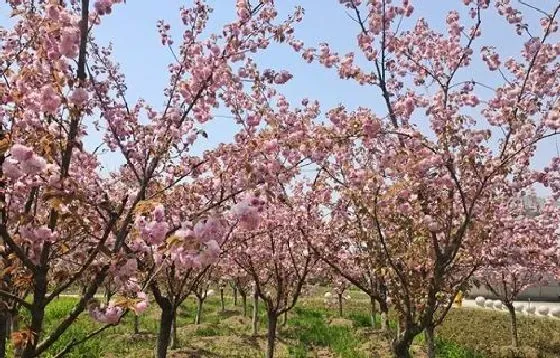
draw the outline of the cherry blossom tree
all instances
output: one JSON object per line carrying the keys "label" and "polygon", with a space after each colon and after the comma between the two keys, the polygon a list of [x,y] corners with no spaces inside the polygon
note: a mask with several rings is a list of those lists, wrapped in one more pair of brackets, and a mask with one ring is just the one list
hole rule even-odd
{"label": "cherry blossom tree", "polygon": [[557,203],[551,202],[547,203],[541,208],[537,207],[527,208],[527,197],[522,197],[511,201],[509,205],[505,205],[495,213],[496,221],[490,233],[499,237],[498,244],[486,249],[484,266],[477,272],[476,276],[495,296],[499,298],[508,310],[511,318],[511,332],[512,346],[518,347],[518,340],[516,312],[513,302],[522,291],[531,286],[543,285],[552,280],[556,280],[560,273],[558,265],[559,244],[558,243],[559,235],[557,226],[559,209]]}
{"label": "cherry blossom tree", "polygon": [[248,312],[247,305],[247,297],[250,293],[251,289],[251,282],[248,275],[243,271],[238,269],[237,265],[230,264],[230,270],[233,270],[232,277],[233,284],[234,284],[237,291],[241,297],[241,302],[243,309],[243,316],[247,316]]}
{"label": "cherry blossom tree", "polygon": [[243,310],[243,317],[248,315],[247,297],[250,293],[251,289],[251,282],[250,278],[245,271],[240,268],[236,263],[234,257],[236,251],[235,249],[230,251],[225,252],[219,263],[219,269],[222,273],[222,278],[226,279],[232,289],[234,296],[234,306],[237,306],[238,302],[237,296],[241,296],[241,303]]}
{"label": "cherry blossom tree", "polygon": [[[238,176],[238,167],[244,167],[251,171],[250,166],[254,160],[253,153],[266,143],[258,132],[249,135],[245,129],[236,138],[236,143],[229,145],[221,145],[215,150],[207,151],[199,161],[198,169],[201,174],[194,177],[191,183],[184,183],[167,190],[169,195],[163,196],[161,190],[155,192],[152,199],[141,202],[136,212],[135,230],[136,236],[129,246],[143,268],[156,303],[161,309],[160,327],[156,352],[158,357],[165,356],[169,342],[172,348],[177,347],[175,318],[177,309],[184,301],[199,285],[203,285],[209,270],[213,270],[213,275],[218,281],[224,277],[224,267],[216,266],[223,253],[227,257],[231,247],[232,232],[239,227],[253,226],[259,207],[259,201],[253,202],[250,195],[246,199],[244,193],[254,186],[268,182],[261,177],[263,175],[275,178],[296,169],[290,165],[260,170],[257,175]],[[267,162],[261,160],[258,164],[266,166]],[[223,310],[223,292],[221,296]]]}
{"label": "cherry blossom tree", "polygon": [[[387,292],[385,277],[385,268],[384,255],[374,227],[369,226],[369,221],[363,221],[360,216],[353,212],[352,206],[348,204],[350,199],[345,196],[344,190],[345,182],[348,178],[331,163],[326,167],[327,163],[323,163],[321,170],[325,174],[320,181],[329,191],[338,195],[327,194],[322,198],[323,210],[330,212],[329,222],[324,237],[316,238],[310,242],[315,253],[338,275],[354,285],[367,294],[370,300],[371,324],[375,327],[376,303],[379,303],[381,318],[381,330],[385,332],[388,328],[388,315]],[[337,173],[342,175],[337,177]]]}
{"label": "cherry blossom tree", "polygon": [[[163,205],[159,204],[153,210],[151,221],[145,220],[143,216],[139,217],[136,225],[141,237],[145,237],[148,241],[152,241],[152,245],[147,245],[145,250],[154,254],[145,261],[153,263],[147,273],[154,278],[150,282],[149,286],[156,303],[161,309],[160,327],[156,352],[157,357],[161,357],[166,355],[168,343],[173,348],[177,347],[176,326],[176,310],[192,292],[194,288],[210,268],[218,259],[221,251],[220,246],[228,237],[226,225],[217,217],[202,219],[192,226],[184,224],[171,235],[167,236],[167,225],[159,231],[160,224],[166,224]],[[170,245],[172,252],[168,254],[162,253],[161,246],[156,244],[152,240],[158,236],[164,246]],[[138,250],[136,255],[141,257],[142,251]]]}
{"label": "cherry blossom tree", "polygon": [[203,310],[203,305],[205,300],[210,296],[211,292],[210,287],[212,282],[211,277],[212,273],[212,269],[209,269],[200,279],[193,288],[193,293],[195,297],[197,306],[196,311],[194,324],[200,324]]}
{"label": "cherry blossom tree", "polygon": [[223,313],[225,312],[225,308],[224,291],[227,287],[228,283],[227,279],[224,279],[224,277],[222,277],[217,280],[217,284],[220,296],[220,312]]}
{"label": "cherry blossom tree", "polygon": [[[558,3],[539,8],[522,1],[463,0],[446,15],[443,32],[421,17],[411,24],[415,11],[412,0],[339,0],[357,24],[357,53],[339,54],[325,42],[317,48],[307,47],[294,36],[293,24],[301,20],[302,8],[280,23],[272,0],[236,1],[236,18],[212,34],[207,27],[211,10],[202,0],[179,12],[183,25],[179,43],[175,45],[170,24],[158,22],[162,45],[173,55],[162,107],[139,100],[131,105],[127,102],[125,77],[112,57],[112,49],[95,42],[94,33],[119,0],[42,1],[8,0],[14,23],[0,33],[1,50],[0,119],[0,253],[3,276],[0,285],[0,349],[4,346],[7,320],[20,308],[28,311],[32,320],[14,334],[17,353],[25,358],[44,355],[85,310],[103,326],[70,343],[60,354],[118,322],[129,312],[140,314],[149,303],[145,290],[149,288],[162,312],[156,357],[165,357],[173,328],[174,312],[225,250],[255,284],[255,296],[266,304],[268,323],[268,356],[272,358],[278,317],[293,307],[318,256],[334,270],[368,294],[386,312],[386,290],[399,316],[399,331],[392,341],[394,356],[407,358],[414,337],[425,331],[429,357],[435,357],[434,328],[444,320],[455,296],[482,264],[488,266],[486,247],[496,247],[496,254],[504,256],[504,235],[520,242],[530,257],[536,244],[523,236],[528,232],[550,239],[552,205],[534,219],[513,215],[507,195],[515,195],[539,181],[560,195],[560,160],[556,157],[542,173],[532,170],[536,149],[542,139],[556,135],[560,127],[558,61]],[[297,109],[275,88],[293,78],[289,71],[258,68],[254,53],[264,50],[274,41],[288,43],[308,62],[318,62],[341,77],[379,90],[382,105],[351,109],[341,106],[325,111],[329,124],[319,125],[320,104],[305,99]],[[202,128],[219,107],[230,111],[240,129],[231,145],[223,144],[197,157],[188,153],[198,138],[209,135]],[[85,285],[73,309],[48,332],[44,330],[45,311],[55,298],[78,282]],[[485,38],[487,16],[502,18],[511,28],[502,38],[521,45],[520,52],[506,59],[498,46]],[[114,296],[104,304],[92,299],[100,287],[114,281]],[[102,164],[102,156],[113,151],[123,165],[107,173]],[[311,185],[304,177],[302,168],[312,163],[318,171]],[[495,213],[504,213],[509,220],[495,228]],[[541,258],[550,254],[548,247],[535,249]]]}
{"label": "cherry blossom tree", "polygon": [[[290,43],[308,63],[315,61],[338,72],[341,78],[378,88],[384,109],[376,113],[367,107],[350,110],[342,106],[330,110],[327,115],[337,135],[317,138],[317,147],[330,146],[332,155],[320,159],[317,164],[326,169],[334,162],[342,169],[330,175],[334,182],[341,173],[352,179],[351,186],[343,188],[352,212],[356,213],[375,230],[386,263],[388,291],[399,315],[400,329],[392,344],[395,356],[407,358],[414,337],[425,330],[429,357],[435,356],[434,328],[443,321],[456,293],[463,287],[480,264],[482,248],[490,242],[491,214],[502,205],[500,195],[510,187],[520,189],[531,184],[531,166],[537,145],[542,139],[557,135],[558,121],[556,106],[558,77],[554,75],[558,67],[557,46],[552,35],[558,31],[557,18],[560,6],[555,3],[542,9],[520,1],[516,7],[508,1],[469,0],[456,3],[443,21],[445,28],[442,32],[421,17],[410,23],[415,11],[412,1],[368,1],[342,0],[342,4],[357,24],[357,53],[339,54],[325,42],[315,49],[295,40]],[[483,35],[487,25],[494,31],[493,24],[483,21],[487,16],[502,17],[511,30],[500,37],[522,44],[517,55],[504,59],[497,44],[488,44]],[[474,67],[485,75],[474,77]],[[532,22],[535,13],[541,19]]]}
{"label": "cherry blossom tree", "polygon": [[[337,307],[338,316],[343,318],[343,301],[350,297],[344,295],[345,291],[350,287],[349,283],[340,277],[334,276],[331,281],[332,290],[327,293],[335,298]],[[332,304],[332,300],[328,300],[327,304],[330,305]]]}
{"label": "cherry blossom tree", "polygon": [[[95,261],[112,234],[118,219],[126,210],[122,201],[116,201],[113,207],[103,206],[107,194],[98,171],[99,163],[95,155],[84,150],[82,141],[85,131],[83,120],[99,104],[87,100],[92,97],[93,86],[88,77],[87,54],[91,19],[99,19],[99,14],[89,11],[89,2],[84,0],[65,7],[57,3],[48,2],[39,4],[17,1],[6,2],[14,12],[14,25],[8,30],[2,31],[2,70],[5,80],[2,85],[2,129],[4,143],[1,156],[2,172],[2,219],[0,226],[3,264],[18,268],[10,273],[12,282],[20,282],[23,294],[1,290],[2,297],[14,300],[31,314],[31,323],[13,336],[22,338],[14,342],[24,357],[36,356],[46,351],[73,322],[84,309],[109,271],[109,266]],[[46,337],[42,331],[45,308],[62,292],[83,276],[92,266],[97,266],[97,272],[92,278],[74,309]],[[33,297],[30,303],[23,299],[26,293],[32,293]]]}
{"label": "cherry blossom tree", "polygon": [[265,304],[268,322],[267,337],[267,357],[273,357],[275,345],[278,318],[295,306],[305,283],[308,274],[317,260],[303,237],[317,234],[319,223],[316,219],[319,214],[304,198],[304,188],[302,184],[296,184],[290,191],[289,197],[282,192],[267,192],[266,199],[260,203],[264,206],[259,225],[251,230],[242,230],[237,233],[237,245],[239,252],[235,254],[235,259],[240,268],[246,271],[255,284],[255,293]]}
{"label": "cherry blossom tree", "polygon": [[[136,267],[144,275],[168,273],[170,256],[180,255],[182,245],[162,245],[168,237],[167,229],[185,233],[171,225],[176,210],[151,203],[170,205],[160,197],[179,194],[184,182],[199,177],[205,161],[187,154],[196,139],[206,134],[196,127],[211,119],[214,107],[223,106],[241,114],[240,103],[248,103],[245,110],[254,111],[256,101],[247,102],[244,83],[260,78],[249,54],[265,48],[273,41],[289,41],[292,23],[300,20],[300,9],[285,22],[275,23],[276,13],[271,1],[262,1],[252,9],[243,1],[237,3],[237,18],[214,35],[206,36],[206,28],[211,10],[202,0],[179,12],[185,28],[180,45],[174,48],[169,25],[162,22],[158,25],[163,45],[171,50],[175,60],[169,67],[169,84],[164,91],[165,106],[157,109],[141,100],[131,106],[127,101],[125,78],[111,57],[111,49],[95,42],[93,34],[119,0],[100,0],[92,4],[87,0],[67,2],[49,2],[7,1],[13,12],[14,26],[0,34],[3,47],[0,61],[4,80],[0,86],[2,111],[2,150],[1,154],[2,201],[0,229],[3,267],[12,267],[10,280],[19,283],[22,290],[0,290],[2,297],[16,302],[30,313],[31,323],[18,333],[17,347],[24,358],[39,356],[49,349],[87,307],[92,317],[108,326],[116,324],[125,313],[131,310],[141,311],[147,302]],[[87,283],[74,308],[48,332],[43,331],[45,308],[61,293],[78,281]],[[117,296],[105,306],[92,300],[94,295],[108,278],[118,278]],[[190,259],[207,263],[218,251],[215,244],[199,237],[201,250]],[[128,255],[142,252],[151,246],[165,249],[160,255],[162,267]],[[112,172],[102,174],[101,156],[108,152],[116,152],[124,165]],[[268,70],[269,83],[280,84],[289,79],[288,73]],[[147,281],[158,303],[163,302],[154,287],[159,278]],[[243,118],[238,115],[241,124],[252,126],[255,117]],[[99,145],[90,150],[84,143],[101,138]],[[208,221],[199,217],[192,228]],[[186,208],[200,206],[196,198]],[[32,294],[31,303],[23,299],[27,292]],[[186,236],[176,236],[180,240],[189,241]],[[218,206],[214,212],[219,216],[222,211]],[[186,217],[197,217],[191,211]],[[100,333],[101,329],[84,336]]]}

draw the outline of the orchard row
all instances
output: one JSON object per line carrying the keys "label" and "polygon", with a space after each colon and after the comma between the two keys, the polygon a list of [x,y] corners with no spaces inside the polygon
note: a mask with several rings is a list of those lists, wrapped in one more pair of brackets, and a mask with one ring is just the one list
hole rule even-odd
{"label": "orchard row", "polygon": [[[287,19],[280,19],[273,0],[236,1],[234,20],[217,29],[209,28],[212,11],[204,0],[180,9],[181,29],[173,29],[164,20],[156,24],[165,50],[172,53],[162,105],[141,100],[129,104],[125,77],[112,55],[112,48],[96,42],[95,33],[112,11],[120,0],[25,1],[7,0],[13,17],[0,32],[0,140],[1,187],[0,194],[0,357],[6,355],[7,322],[24,309],[31,318],[10,335],[18,357],[41,357],[84,312],[110,327],[129,311],[139,316],[148,305],[158,305],[162,312],[155,356],[165,358],[177,309],[188,296],[203,297],[211,277],[235,282],[239,290],[251,291],[265,306],[268,319],[268,357],[273,357],[277,319],[293,308],[307,283],[324,280],[357,286],[380,311],[382,330],[387,328],[388,300],[398,315],[399,331],[390,338],[395,357],[408,357],[413,338],[425,332],[429,358],[435,356],[434,329],[444,321],[456,294],[475,278],[494,292],[512,313],[512,345],[518,344],[513,300],[526,286],[557,278],[559,263],[558,229],[560,184],[560,156],[551,154],[543,168],[537,168],[536,151],[547,148],[560,127],[560,48],[557,19],[560,5],[538,8],[521,1],[462,0],[434,27],[416,13],[412,0],[339,0],[342,9],[356,22],[356,32],[347,34],[349,41],[356,41],[354,53],[340,54],[327,43],[307,44],[299,39],[296,31],[305,11],[299,6]],[[340,78],[377,90],[384,105],[327,108],[314,98],[291,103],[282,91],[285,83],[299,80],[289,70],[265,68],[258,63],[272,45],[301,55],[301,60],[337,73]],[[215,121],[216,108],[230,113],[236,129],[233,140],[194,156],[192,149],[200,138],[214,135],[203,130],[205,122]],[[45,310],[57,296],[77,286],[84,287],[73,309],[48,332],[44,330]],[[519,52],[506,58],[486,34],[495,30],[489,16],[497,17],[510,30],[499,34],[501,41],[523,44]],[[116,294],[105,306],[93,296],[106,285]],[[546,186],[551,198],[538,199],[534,191]],[[107,171],[107,156],[119,167]],[[82,341],[74,341],[59,354],[66,353]]]}

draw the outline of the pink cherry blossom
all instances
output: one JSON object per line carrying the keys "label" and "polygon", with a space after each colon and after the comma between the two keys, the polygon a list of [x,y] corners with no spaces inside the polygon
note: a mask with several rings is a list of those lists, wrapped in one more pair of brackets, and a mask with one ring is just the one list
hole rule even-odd
{"label": "pink cherry blossom", "polygon": [[21,164],[22,171],[27,174],[37,174],[41,172],[46,166],[46,162],[44,158],[34,155],[32,157],[22,162]]}
{"label": "pink cherry blossom", "polygon": [[47,85],[41,91],[41,103],[43,112],[55,113],[58,111],[61,101],[59,96],[54,90],[51,86]]}
{"label": "pink cherry blossom", "polygon": [[70,101],[75,105],[80,106],[84,105],[88,100],[89,96],[87,91],[85,89],[81,88],[76,88],[72,93],[70,97]]}
{"label": "pink cherry blossom", "polygon": [[2,165],[2,171],[4,175],[13,179],[16,179],[24,175],[24,174],[20,167],[19,162],[11,158],[7,158]]}
{"label": "pink cherry blossom", "polygon": [[51,230],[47,227],[46,226],[42,226],[34,231],[34,236],[36,240],[47,241],[47,242],[52,240],[53,236],[53,234]]}
{"label": "pink cherry blossom", "polygon": [[14,159],[18,160],[20,162],[30,159],[33,157],[33,149],[29,147],[19,144],[14,144],[11,149],[10,152]]}

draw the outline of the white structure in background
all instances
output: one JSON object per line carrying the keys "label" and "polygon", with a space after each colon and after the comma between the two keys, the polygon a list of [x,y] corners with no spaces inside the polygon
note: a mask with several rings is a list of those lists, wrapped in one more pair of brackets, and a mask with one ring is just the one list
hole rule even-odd
{"label": "white structure in background", "polygon": [[477,306],[484,307],[485,299],[484,297],[480,296],[479,296],[475,298],[475,303]]}
{"label": "white structure in background", "polygon": [[549,311],[549,307],[545,306],[540,306],[539,308],[538,306],[537,312],[539,315],[543,315],[544,316],[548,315]]}
{"label": "white structure in background", "polygon": [[[560,281],[555,281],[545,286],[532,287],[528,288],[519,294],[516,298],[516,300],[520,300],[543,301],[549,301],[560,302]],[[479,288],[473,287],[468,291],[467,296],[471,298],[481,296],[487,298],[496,298],[494,294],[489,290],[482,286]]]}
{"label": "white structure in background", "polygon": [[[554,302],[547,302],[539,301],[535,302],[527,301],[513,301],[513,307],[518,314],[535,315],[538,317],[546,317],[560,319],[560,303]],[[474,300],[468,299],[464,301],[462,307],[484,309],[505,313],[508,311],[502,301],[498,300],[487,299],[482,296],[478,296]]]}

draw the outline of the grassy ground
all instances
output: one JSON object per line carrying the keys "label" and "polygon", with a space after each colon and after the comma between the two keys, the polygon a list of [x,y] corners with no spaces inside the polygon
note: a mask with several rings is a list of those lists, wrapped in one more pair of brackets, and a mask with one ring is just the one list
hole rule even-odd
{"label": "grassy ground", "polygon": [[[336,318],[336,310],[323,308],[322,299],[307,299],[301,301],[289,315],[287,326],[280,328],[277,349],[277,357],[340,357],[345,358],[388,357],[389,348],[385,339],[369,327],[369,319],[367,301],[362,299],[353,299],[345,304],[344,319]],[[265,346],[266,321],[262,303],[260,313],[260,337],[250,336],[250,317],[242,317],[242,307],[233,307],[232,300],[228,297],[226,312],[220,313],[218,297],[210,297],[205,304],[201,325],[194,326],[195,306],[193,300],[188,299],[178,312],[178,335],[180,348],[171,352],[170,357],[262,357]],[[438,358],[496,358],[509,357],[501,347],[507,345],[509,341],[507,316],[484,310],[454,309],[445,325],[438,330]],[[120,357],[152,357],[156,338],[159,311],[153,306],[140,319],[140,335],[133,335],[133,316],[126,317],[120,326],[111,328],[80,346],[76,347],[66,356],[75,358]],[[544,357],[560,357],[560,325],[559,321],[520,318],[520,337],[523,345],[541,348],[542,353],[533,356],[534,351],[526,349],[530,354],[521,357],[531,358]],[[62,337],[45,357],[51,357],[74,338],[79,339],[100,326],[84,315]],[[64,317],[74,302],[74,298],[60,298],[47,310],[47,331],[52,328],[53,323]],[[415,357],[424,357],[421,336],[413,348]]]}
{"label": "grassy ground", "polygon": [[[437,334],[451,342],[478,352],[489,358],[507,358],[516,356],[508,347],[511,341],[510,336],[510,323],[508,314],[487,310],[468,308],[451,310],[443,326],[438,329]],[[517,356],[527,358],[560,358],[560,320],[531,316],[519,316],[518,321],[518,326],[520,346]]]}

